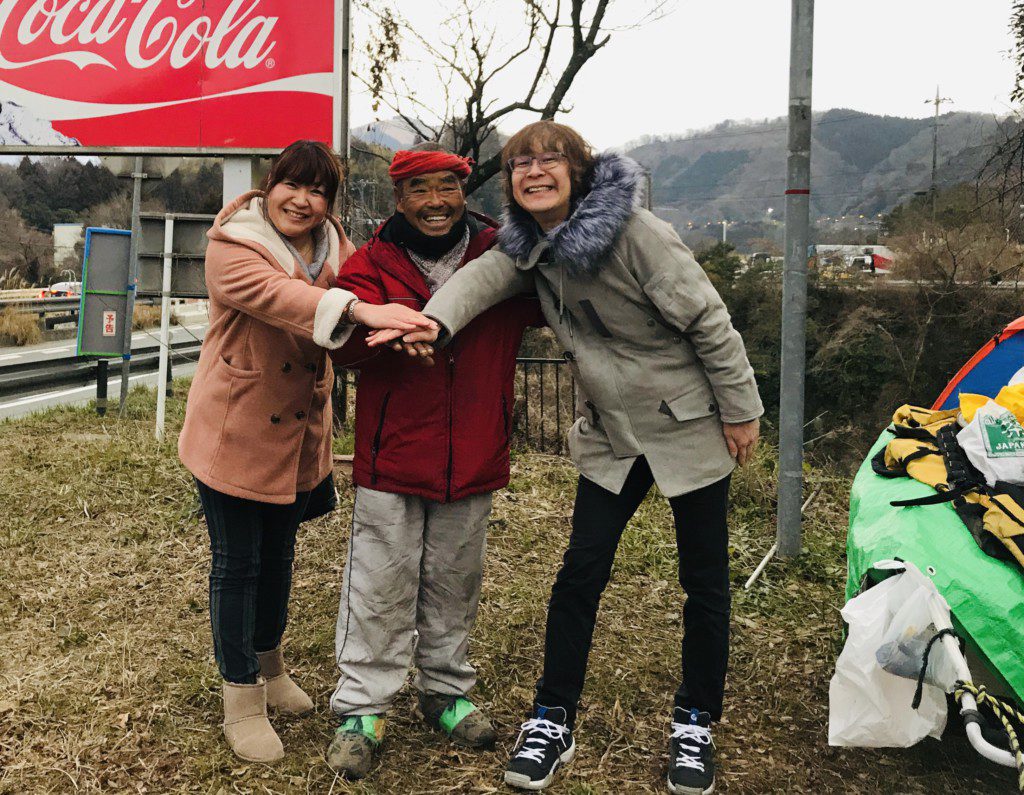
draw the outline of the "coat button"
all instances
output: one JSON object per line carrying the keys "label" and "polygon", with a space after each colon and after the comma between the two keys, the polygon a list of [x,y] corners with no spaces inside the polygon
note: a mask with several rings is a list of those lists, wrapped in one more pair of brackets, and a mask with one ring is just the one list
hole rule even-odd
{"label": "coat button", "polygon": [[281,368],[282,372],[287,373],[291,371],[292,370],[292,366],[290,362],[285,362],[282,366]]}
{"label": "coat button", "polygon": [[682,337],[680,336],[677,336],[673,337],[673,342],[677,344],[681,343],[682,341]]}
{"label": "coat button", "polygon": [[281,418],[280,416],[276,414],[272,414],[270,418],[270,422],[273,424],[277,424],[281,422]]}
{"label": "coat button", "polygon": [[648,319],[647,322],[647,326],[650,327],[654,327],[656,323],[654,319]]}
{"label": "coat button", "polygon": [[574,362],[575,358],[574,354],[570,351],[565,351],[563,354],[564,359],[568,362]]}
{"label": "coat button", "polygon": [[317,368],[316,364],[310,363],[305,364],[305,369],[310,372],[315,372]]}
{"label": "coat button", "polygon": [[305,419],[307,413],[303,411],[299,411],[295,413],[295,417],[297,420],[301,420]]}
{"label": "coat button", "polygon": [[716,409],[716,404],[712,403],[711,402],[708,406],[708,411],[713,413]]}

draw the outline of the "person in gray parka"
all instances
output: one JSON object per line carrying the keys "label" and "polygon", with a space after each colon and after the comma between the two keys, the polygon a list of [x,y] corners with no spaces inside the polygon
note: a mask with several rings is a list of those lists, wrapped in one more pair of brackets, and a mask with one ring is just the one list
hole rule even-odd
{"label": "person in gray parka", "polygon": [[[499,235],[499,247],[459,270],[422,310],[442,326],[441,335],[456,335],[476,314],[513,295],[534,290],[576,379],[580,414],[569,433],[569,451],[580,472],[568,549],[553,587],[548,612],[544,664],[530,718],[525,722],[505,775],[507,784],[526,789],[544,789],[576,750],[572,734],[599,604],[623,529],[655,482],[673,509],[679,560],[679,581],[686,593],[681,683],[676,692],[670,735],[669,791],[676,793],[708,793],[715,784],[710,725],[721,718],[727,664],[730,605],[726,516],[730,473],[754,453],[763,408],[745,349],[720,296],[671,226],[638,206],[642,169],[631,159],[613,154],[596,156],[575,129],[544,120],[523,128],[504,146],[506,213]],[[373,334],[373,344],[391,343],[415,354],[429,355],[438,332],[381,332]]]}

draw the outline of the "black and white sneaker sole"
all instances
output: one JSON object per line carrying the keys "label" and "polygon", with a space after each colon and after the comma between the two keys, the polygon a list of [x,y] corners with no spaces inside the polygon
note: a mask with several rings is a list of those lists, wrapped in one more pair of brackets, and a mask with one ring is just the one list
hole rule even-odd
{"label": "black and white sneaker sole", "polygon": [[557,770],[562,766],[569,763],[574,757],[576,748],[574,737],[572,745],[562,753],[545,778],[538,780],[532,780],[523,774],[506,771],[503,781],[508,785],[520,789],[535,791],[543,790],[553,783]]}
{"label": "black and white sneaker sole", "polygon": [[674,784],[669,777],[667,780],[668,791],[674,795],[709,795],[715,791],[715,785],[713,781],[705,790],[698,787],[690,787],[679,784]]}

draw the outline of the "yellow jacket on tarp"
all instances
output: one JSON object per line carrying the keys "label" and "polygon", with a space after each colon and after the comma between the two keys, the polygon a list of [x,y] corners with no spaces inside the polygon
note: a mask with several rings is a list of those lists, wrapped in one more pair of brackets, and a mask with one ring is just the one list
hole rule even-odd
{"label": "yellow jacket on tarp", "polygon": [[1001,559],[1014,560],[1024,568],[1024,488],[999,482],[995,488],[990,488],[971,466],[956,442],[959,409],[936,411],[904,404],[894,413],[892,430],[897,436],[871,460],[873,469],[877,474],[887,477],[907,476],[931,486],[940,494],[933,498],[893,502],[894,505],[914,506],[949,501],[985,552]]}

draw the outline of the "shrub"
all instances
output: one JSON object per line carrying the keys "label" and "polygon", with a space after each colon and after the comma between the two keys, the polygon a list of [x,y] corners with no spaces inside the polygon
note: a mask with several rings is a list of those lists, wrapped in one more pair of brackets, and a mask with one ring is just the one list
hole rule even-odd
{"label": "shrub", "polygon": [[8,308],[0,311],[0,346],[20,346],[38,343],[42,337],[38,322],[34,314],[21,313],[12,308]]}

